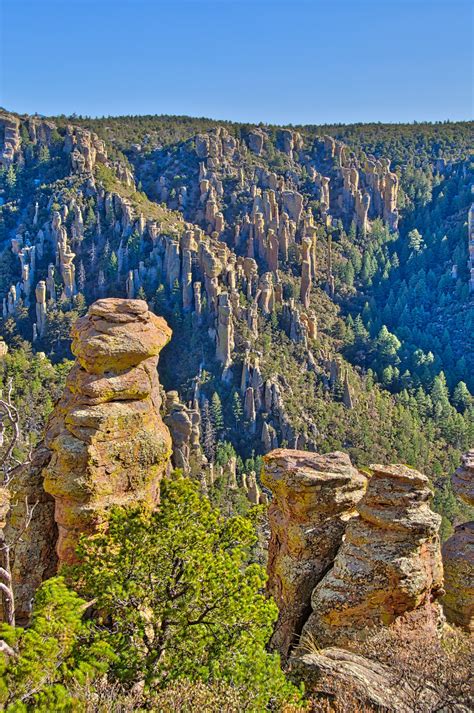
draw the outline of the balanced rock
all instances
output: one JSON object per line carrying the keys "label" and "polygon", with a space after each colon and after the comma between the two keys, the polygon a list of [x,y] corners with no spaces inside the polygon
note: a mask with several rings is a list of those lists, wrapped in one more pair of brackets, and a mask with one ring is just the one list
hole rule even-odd
{"label": "balanced rock", "polygon": [[335,559],[333,567],[314,589],[311,601],[313,611],[303,630],[303,636],[308,636],[321,646],[344,644],[366,632],[371,627],[391,624],[401,615],[427,605],[436,619],[440,614],[440,608],[431,602],[443,594],[443,572],[438,531],[441,518],[430,509],[429,502],[432,494],[427,477],[413,469],[403,465],[375,466],[366,493],[357,506],[359,517],[351,520],[346,529],[344,541]]}
{"label": "balanced rock", "polygon": [[355,514],[355,507],[365,491],[366,477],[353,466],[347,454],[339,452],[322,455],[315,453],[283,449],[277,449],[264,456],[262,483],[272,491],[273,497],[268,512],[271,531],[268,564],[268,587],[279,608],[279,616],[272,641],[273,646],[285,657],[299,635],[308,616],[312,591],[332,563],[341,544],[348,519]]}
{"label": "balanced rock", "polygon": [[79,319],[72,330],[73,338],[72,350],[78,359],[68,377],[63,395],[53,411],[46,430],[45,444],[52,452],[52,458],[44,473],[44,487],[55,499],[55,518],[58,528],[57,552],[60,565],[76,560],[75,550],[80,534],[94,530],[104,517],[104,511],[113,506],[143,501],[152,504],[159,499],[159,482],[168,463],[171,447],[170,435],[160,416],[161,402],[157,370],[158,354],[171,337],[171,331],[164,320],[149,311],[146,302],[140,300],[102,299],[91,306],[86,316]]}

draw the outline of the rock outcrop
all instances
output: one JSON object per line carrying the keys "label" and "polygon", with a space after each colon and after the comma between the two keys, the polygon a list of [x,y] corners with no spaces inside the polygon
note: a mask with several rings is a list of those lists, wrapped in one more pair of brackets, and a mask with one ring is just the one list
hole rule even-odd
{"label": "rock outcrop", "polygon": [[313,611],[304,628],[302,636],[309,636],[320,646],[343,645],[365,633],[371,627],[389,625],[402,615],[425,605],[430,607],[434,617],[440,616],[440,609],[434,601],[443,594],[443,572],[438,532],[441,518],[430,509],[429,502],[431,495],[428,478],[415,470],[403,465],[374,465],[366,494],[357,506],[359,517],[351,520],[346,529],[344,541],[335,558],[333,567],[314,589],[311,601]]}
{"label": "rock outcrop", "polygon": [[474,448],[463,455],[461,461],[461,465],[455,472],[452,477],[452,483],[453,489],[457,496],[469,505],[474,506]]}
{"label": "rock outcrop", "polygon": [[[444,543],[442,552],[445,577],[445,587],[446,593],[442,603],[448,620],[470,632],[474,632],[474,520],[457,526],[453,535]],[[470,505],[474,505],[474,450],[470,450],[462,456],[462,464],[451,477],[454,492],[465,502]]]}
{"label": "rock outcrop", "polygon": [[[354,701],[362,701],[371,706],[371,710],[383,711],[387,713],[409,713],[413,710],[406,701],[403,688],[403,683],[397,680],[389,667],[355,653],[331,646],[316,653],[309,653],[296,658],[291,661],[291,677],[297,681],[304,681],[306,689],[315,694],[323,694],[323,696],[331,696],[345,690],[353,696]],[[357,710],[365,710],[361,707]]]}
{"label": "rock outcrop", "polygon": [[73,328],[72,350],[77,359],[68,377],[63,395],[50,417],[45,436],[45,444],[52,452],[51,460],[44,472],[44,487],[55,499],[55,520],[58,527],[57,550],[59,565],[74,561],[77,542],[81,533],[93,531],[109,507],[142,501],[156,503],[159,497],[159,482],[167,466],[171,448],[170,435],[160,416],[161,397],[156,367],[160,350],[170,339],[171,331],[164,320],[149,311],[146,302],[140,300],[102,299],[93,304],[86,315],[78,320]]}
{"label": "rock outcrop", "polygon": [[0,112],[0,126],[3,130],[3,145],[0,146],[0,165],[7,168],[12,164],[20,146],[20,122],[18,118],[13,115]]}
{"label": "rock outcrop", "polygon": [[51,495],[45,492],[43,485],[43,470],[48,464],[51,458],[51,452],[41,442],[33,452],[31,463],[20,469],[12,484],[13,491],[5,529],[5,540],[12,545],[10,554],[12,578],[14,583],[15,611],[16,622],[23,626],[29,619],[33,597],[36,590],[42,582],[56,573],[57,561],[55,546],[57,539],[57,528],[54,518],[55,503]]}
{"label": "rock outcrop", "polygon": [[166,393],[166,413],[164,420],[170,431],[173,446],[172,463],[174,467],[182,470],[185,475],[197,475],[201,470],[204,463],[204,458],[200,444],[200,426],[201,420],[200,413],[197,403],[191,408],[180,402],[177,390]]}
{"label": "rock outcrop", "polygon": [[269,589],[279,608],[279,617],[271,643],[285,657],[296,642],[310,611],[311,593],[331,565],[341,544],[348,519],[355,514],[355,507],[365,491],[366,477],[353,466],[347,454],[337,452],[323,455],[301,451],[277,449],[264,456],[262,483],[271,490],[273,497],[268,512],[271,531],[268,565]]}
{"label": "rock outcrop", "polygon": [[442,552],[445,578],[445,587],[446,593],[443,599],[443,606],[447,620],[471,632],[474,632],[474,520],[457,526],[453,535],[444,543]]}

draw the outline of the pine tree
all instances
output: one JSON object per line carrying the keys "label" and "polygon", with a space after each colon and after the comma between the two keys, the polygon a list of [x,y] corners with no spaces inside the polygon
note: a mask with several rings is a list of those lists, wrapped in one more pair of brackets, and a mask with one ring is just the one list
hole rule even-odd
{"label": "pine tree", "polygon": [[118,267],[118,259],[117,254],[113,250],[110,255],[109,262],[109,273],[112,277],[117,275]]}
{"label": "pine tree", "polygon": [[17,178],[14,166],[11,164],[8,169],[6,174],[6,178],[5,179],[6,185],[10,192],[12,192],[13,191],[15,187],[17,182]]}
{"label": "pine tree", "polygon": [[216,435],[218,437],[221,435],[224,428],[224,421],[222,407],[222,403],[219,395],[217,391],[214,391],[211,398],[210,414]]}
{"label": "pine tree", "polygon": [[423,237],[417,229],[415,228],[408,233],[408,240],[409,248],[416,253],[420,253],[423,248]]}
{"label": "pine tree", "polygon": [[236,389],[233,393],[232,402],[232,412],[236,429],[238,428],[242,420],[243,414],[243,408],[242,401],[240,395]]}
{"label": "pine tree", "polygon": [[453,403],[459,411],[464,412],[472,403],[473,399],[465,382],[460,381],[455,388],[453,394],[452,401]]}
{"label": "pine tree", "polygon": [[42,145],[39,150],[38,159],[39,164],[44,164],[50,161],[50,152],[48,146],[44,145]]}
{"label": "pine tree", "polygon": [[160,507],[154,510],[119,509],[112,512],[107,531],[82,540],[81,565],[78,573],[81,590],[112,621],[106,636],[119,659],[111,672],[129,685],[142,680],[149,689],[165,687],[171,681],[184,678],[193,681],[223,681],[239,687],[245,685],[255,711],[278,710],[297,693],[286,681],[276,654],[267,652],[266,647],[278,612],[275,604],[264,592],[265,572],[262,566],[249,561],[249,550],[256,542],[255,526],[249,518],[223,516],[199,490],[198,484],[187,478],[162,480]]}
{"label": "pine tree", "polygon": [[97,258],[97,251],[96,246],[94,242],[92,242],[91,247],[89,252],[90,262],[91,267],[95,266]]}
{"label": "pine tree", "polygon": [[98,676],[104,674],[114,656],[111,647],[99,638],[91,624],[83,620],[86,603],[74,592],[67,588],[62,577],[56,577],[45,581],[36,592],[31,623],[27,629],[0,624],[0,638],[10,647],[14,655],[3,657],[0,666],[0,703],[2,710],[28,710],[57,711],[74,710],[74,697],[71,691],[76,683],[83,682],[85,678],[90,686]]}

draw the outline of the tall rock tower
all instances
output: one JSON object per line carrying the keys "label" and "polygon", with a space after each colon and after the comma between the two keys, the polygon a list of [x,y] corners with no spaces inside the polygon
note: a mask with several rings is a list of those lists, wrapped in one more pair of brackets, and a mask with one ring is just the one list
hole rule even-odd
{"label": "tall rock tower", "polygon": [[[42,579],[53,574],[60,565],[76,561],[75,550],[81,533],[93,533],[111,507],[145,502],[152,506],[159,501],[160,481],[167,469],[171,452],[171,436],[160,415],[161,396],[157,370],[158,354],[171,337],[171,331],[164,319],[150,312],[145,300],[101,299],[93,304],[86,315],[78,320],[72,330],[72,349],[77,359],[67,379],[64,391],[48,422],[44,441],[35,452],[32,465],[25,470],[18,482],[17,501],[22,503],[26,494],[31,503],[37,502],[30,525],[14,552],[12,562],[18,620],[27,619],[29,602]],[[15,528],[21,527],[21,512],[12,510],[9,525],[11,540],[15,540]]]}

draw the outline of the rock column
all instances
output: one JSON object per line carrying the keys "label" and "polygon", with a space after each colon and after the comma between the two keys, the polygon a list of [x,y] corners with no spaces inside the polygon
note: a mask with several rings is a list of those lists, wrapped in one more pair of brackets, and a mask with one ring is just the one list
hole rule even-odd
{"label": "rock column", "polygon": [[55,518],[58,528],[57,552],[60,565],[76,561],[75,549],[81,533],[93,532],[103,519],[105,511],[115,505],[126,505],[142,501],[152,505],[159,500],[159,482],[167,466],[171,449],[170,435],[160,416],[160,396],[157,369],[158,354],[171,337],[171,331],[164,320],[149,311],[146,302],[139,300],[103,299],[93,304],[86,315],[78,320],[72,330],[72,350],[77,360],[68,377],[63,395],[53,411],[46,431],[45,444],[52,452],[52,458],[44,473],[44,487],[55,499]]}
{"label": "rock column", "polygon": [[438,531],[441,518],[430,509],[429,502],[432,494],[427,477],[413,469],[403,465],[372,465],[373,474],[368,485],[367,493],[357,506],[359,517],[352,520],[347,527],[344,541],[336,557],[332,568],[314,589],[311,601],[313,612],[303,630],[303,636],[308,635],[318,646],[343,645],[365,634],[370,627],[389,625],[399,617],[426,605],[435,619],[440,616],[440,607],[433,601],[443,594],[443,572]]}
{"label": "rock column", "polygon": [[279,617],[271,643],[284,657],[288,655],[290,648],[298,642],[298,638],[311,610],[310,602],[312,591],[331,565],[341,544],[348,519],[355,514],[354,508],[362,496],[366,486],[366,477],[354,467],[346,454],[338,452],[325,455],[300,451],[277,449],[265,455],[262,481],[272,492],[273,498],[268,510],[271,533],[268,563],[268,588],[279,608]]}

